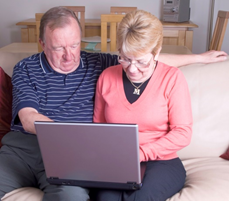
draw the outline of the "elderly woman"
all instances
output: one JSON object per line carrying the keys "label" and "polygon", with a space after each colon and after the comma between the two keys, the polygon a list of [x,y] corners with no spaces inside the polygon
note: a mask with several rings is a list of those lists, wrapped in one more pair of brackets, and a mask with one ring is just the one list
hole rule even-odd
{"label": "elderly woman", "polygon": [[145,173],[142,181],[143,185],[141,189],[136,191],[122,191],[101,189],[97,194],[97,201],[164,201],[182,189],[184,185],[186,174],[185,170],[176,152],[189,144],[191,139],[192,131],[192,117],[190,96],[188,87],[185,78],[179,69],[157,61],[162,45],[162,24],[156,17],[149,13],[141,10],[137,10],[130,13],[125,16],[119,26],[117,35],[120,65],[114,66],[107,69],[100,76],[97,84],[94,113],[94,122],[121,123],[137,123],[139,127],[139,153],[141,166],[145,166]]}

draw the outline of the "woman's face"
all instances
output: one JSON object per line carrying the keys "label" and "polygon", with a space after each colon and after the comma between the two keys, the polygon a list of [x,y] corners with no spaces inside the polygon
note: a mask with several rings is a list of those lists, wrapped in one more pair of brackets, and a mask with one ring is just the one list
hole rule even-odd
{"label": "woman's face", "polygon": [[119,62],[123,67],[123,69],[125,72],[130,81],[137,83],[140,83],[146,81],[152,74],[154,70],[155,63],[154,56],[151,54],[153,53],[148,53],[137,57],[129,54],[127,55],[120,54],[119,57]]}

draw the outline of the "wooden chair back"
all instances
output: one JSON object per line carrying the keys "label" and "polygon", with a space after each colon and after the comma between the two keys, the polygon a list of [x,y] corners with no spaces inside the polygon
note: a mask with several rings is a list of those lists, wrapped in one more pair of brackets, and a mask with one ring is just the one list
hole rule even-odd
{"label": "wooden chair back", "polygon": [[114,52],[117,51],[116,46],[117,28],[117,24],[122,20],[125,15],[121,14],[102,14],[101,17],[101,52],[109,52],[109,50],[107,50],[107,32],[108,22],[110,25],[110,52]]}
{"label": "wooden chair back", "polygon": [[74,12],[79,20],[80,24],[81,24],[82,32],[82,37],[85,37],[85,6],[62,6],[65,7],[73,11],[74,11]]}
{"label": "wooden chair back", "polygon": [[39,36],[40,30],[39,32],[40,26],[40,22],[42,17],[44,13],[37,13],[35,14],[36,26],[36,36],[37,40],[38,52],[42,52],[43,50],[39,42]]}
{"label": "wooden chair back", "polygon": [[110,6],[110,13],[113,14],[125,14],[138,9],[136,8],[138,7],[116,7],[112,6],[111,8]]}
{"label": "wooden chair back", "polygon": [[[82,37],[86,36],[85,35],[85,6],[62,6],[69,9],[73,11],[74,11],[75,14],[79,20],[80,24],[81,24],[82,32]],[[39,42],[39,35],[40,21],[44,13],[37,13],[35,14],[36,24],[36,30],[37,40],[38,48],[38,52],[42,52],[43,50]]]}
{"label": "wooden chair back", "polygon": [[223,41],[225,33],[227,26],[229,15],[229,11],[220,11],[222,10],[218,11],[218,14],[214,30],[212,38],[210,45],[209,50],[221,50],[221,48]]}

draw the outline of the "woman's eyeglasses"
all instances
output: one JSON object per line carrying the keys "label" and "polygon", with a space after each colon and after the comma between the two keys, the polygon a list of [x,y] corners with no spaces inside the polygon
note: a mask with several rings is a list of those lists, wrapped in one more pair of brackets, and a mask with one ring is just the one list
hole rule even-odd
{"label": "woman's eyeglasses", "polygon": [[146,70],[150,65],[151,61],[154,56],[152,54],[152,56],[149,62],[145,63],[146,62],[134,61],[133,61],[120,55],[118,57],[118,62],[125,68],[129,67],[132,63],[133,64],[140,70]]}

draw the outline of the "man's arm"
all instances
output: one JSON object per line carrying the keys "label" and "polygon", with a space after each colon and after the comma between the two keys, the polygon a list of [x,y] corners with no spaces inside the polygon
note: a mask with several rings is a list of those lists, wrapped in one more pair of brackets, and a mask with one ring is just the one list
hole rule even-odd
{"label": "man's arm", "polygon": [[22,108],[18,113],[20,120],[25,131],[29,132],[30,133],[36,134],[36,132],[34,124],[35,121],[52,121],[51,119],[41,114],[39,114],[37,110],[33,108],[29,107],[25,107],[27,108]]}
{"label": "man's arm", "polygon": [[188,55],[182,54],[168,54],[160,53],[159,57],[158,58],[159,61],[171,66],[179,67],[194,63],[210,63],[222,61],[226,60],[228,54],[223,51],[218,51],[210,50],[212,51],[208,51],[201,54],[186,54]]}

